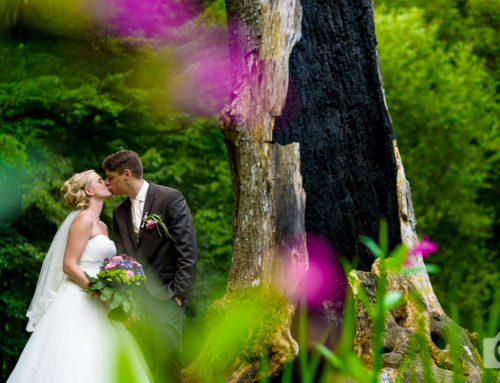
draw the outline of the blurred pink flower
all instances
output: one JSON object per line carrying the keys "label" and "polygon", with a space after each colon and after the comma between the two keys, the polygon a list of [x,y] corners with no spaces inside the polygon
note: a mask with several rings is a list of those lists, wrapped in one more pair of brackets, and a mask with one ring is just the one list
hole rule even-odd
{"label": "blurred pink flower", "polygon": [[111,262],[112,263],[107,264],[105,268],[107,270],[114,268],[116,266],[115,263]]}
{"label": "blurred pink flower", "polygon": [[124,260],[123,259],[123,257],[121,256],[113,256],[112,259],[112,261],[116,262]]}
{"label": "blurred pink flower", "polygon": [[156,225],[153,219],[151,219],[146,222],[146,228],[149,229],[153,229],[155,226]]}
{"label": "blurred pink flower", "polygon": [[414,255],[419,254],[424,258],[428,257],[431,254],[437,251],[438,249],[438,245],[430,240],[427,236],[425,236],[409,250],[408,255]]}
{"label": "blurred pink flower", "polygon": [[133,271],[128,270],[126,273],[126,276],[129,280],[130,278],[130,277],[134,276],[134,275]]}
{"label": "blurred pink flower", "polygon": [[427,236],[423,236],[420,241],[414,244],[412,248],[408,250],[405,266],[411,266],[413,263],[411,258],[420,255],[424,258],[428,257],[430,254],[435,253],[438,249],[438,245],[430,240]]}

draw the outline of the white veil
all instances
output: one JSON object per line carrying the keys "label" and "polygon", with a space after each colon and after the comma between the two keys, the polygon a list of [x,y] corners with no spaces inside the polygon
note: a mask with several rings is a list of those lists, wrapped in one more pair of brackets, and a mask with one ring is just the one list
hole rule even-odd
{"label": "white veil", "polygon": [[41,318],[42,318],[60,287],[64,277],[63,268],[63,260],[67,242],[69,229],[72,223],[81,210],[77,210],[70,213],[59,228],[44,259],[34,295],[26,315],[29,319],[26,329],[28,332],[32,332]]}

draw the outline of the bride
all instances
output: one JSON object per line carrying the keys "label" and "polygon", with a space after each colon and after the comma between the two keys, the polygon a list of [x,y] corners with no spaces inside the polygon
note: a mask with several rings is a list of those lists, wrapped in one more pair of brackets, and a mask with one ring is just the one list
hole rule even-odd
{"label": "bride", "polygon": [[112,195],[100,176],[92,170],[75,174],[60,188],[67,204],[73,209],[57,231],[43,264],[34,296],[27,313],[28,320],[27,331],[33,332],[7,382],[51,382],[85,382],[106,383],[118,380],[145,382],[150,381],[149,372],[136,344],[122,323],[108,320],[108,306],[95,297],[81,290],[90,285],[84,271],[93,277],[97,274],[104,258],[115,255],[116,249],[113,241],[109,239],[106,225],[99,219],[104,200]]}

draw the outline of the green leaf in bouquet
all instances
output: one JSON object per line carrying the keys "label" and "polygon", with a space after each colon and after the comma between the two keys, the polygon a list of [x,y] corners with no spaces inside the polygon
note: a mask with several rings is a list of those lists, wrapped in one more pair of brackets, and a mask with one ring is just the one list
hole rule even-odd
{"label": "green leaf in bouquet", "polygon": [[109,315],[108,313],[108,318],[112,320],[123,322],[126,320],[126,315],[123,310],[121,306],[117,308],[110,311]]}
{"label": "green leaf in bouquet", "polygon": [[111,300],[110,305],[111,310],[113,310],[117,308],[122,304],[122,300],[123,300],[122,296],[119,292],[115,292],[114,296],[113,294],[113,299]]}
{"label": "green leaf in bouquet", "polygon": [[103,280],[97,280],[97,282],[93,285],[93,289],[96,290],[100,291],[107,287],[107,283]]}
{"label": "green leaf in bouquet", "polygon": [[90,283],[90,287],[91,287],[99,280],[96,278],[91,276],[84,271],[85,276],[86,276]]}
{"label": "green leaf in bouquet", "polygon": [[123,298],[125,299],[122,299],[122,303],[123,311],[128,314],[129,313],[132,311],[132,305],[131,301],[127,298]]}
{"label": "green leaf in bouquet", "polygon": [[113,289],[109,287],[106,287],[102,289],[101,294],[101,299],[102,301],[106,301],[110,299],[113,295]]}

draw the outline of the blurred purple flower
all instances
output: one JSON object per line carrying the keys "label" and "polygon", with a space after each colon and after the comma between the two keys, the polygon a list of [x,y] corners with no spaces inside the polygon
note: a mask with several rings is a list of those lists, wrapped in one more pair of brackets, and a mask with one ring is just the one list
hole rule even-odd
{"label": "blurred purple flower", "polygon": [[195,17],[200,11],[194,2],[179,1],[173,0],[103,0],[96,2],[92,2],[91,11],[95,18],[105,25],[111,25],[115,32],[123,37],[133,37],[141,35],[148,38],[161,36],[165,37],[177,28]]}
{"label": "blurred purple flower", "polygon": [[437,251],[438,249],[438,245],[430,240],[427,236],[425,236],[408,251],[408,255],[414,255],[419,254],[424,258],[428,257],[431,254]]}
{"label": "blurred purple flower", "polygon": [[309,261],[309,269],[306,274],[304,292],[308,306],[313,307],[321,307],[325,301],[343,301],[345,296],[346,280],[345,273],[336,258],[335,252],[331,245],[323,238],[317,235],[307,234],[307,246]]}
{"label": "blurred purple flower", "polygon": [[165,79],[159,74],[151,73],[159,84],[164,83],[169,92],[176,95],[170,102],[173,107],[196,115],[216,115],[228,101],[231,90],[231,74],[232,68],[230,64],[226,28],[205,23],[199,16],[203,15],[204,7],[200,1],[172,0],[101,0],[99,1],[90,1],[86,7],[93,20],[115,36],[135,39],[139,47],[143,38],[156,40],[153,45],[168,46],[170,51],[165,65],[174,65],[178,68],[174,76],[170,75]]}
{"label": "blurred purple flower", "polygon": [[307,263],[302,263],[298,262],[294,255],[297,251],[297,240],[293,238],[289,240],[284,248],[284,252],[282,255],[286,260],[284,263],[284,269],[281,273],[280,287],[295,299],[299,299],[305,302],[310,308],[321,308],[326,301],[343,301],[344,299],[347,285],[344,271],[338,262],[334,251],[330,244],[324,239],[317,235],[307,234]]}

